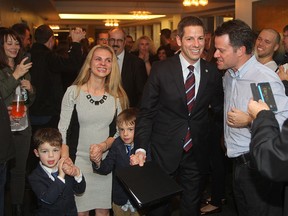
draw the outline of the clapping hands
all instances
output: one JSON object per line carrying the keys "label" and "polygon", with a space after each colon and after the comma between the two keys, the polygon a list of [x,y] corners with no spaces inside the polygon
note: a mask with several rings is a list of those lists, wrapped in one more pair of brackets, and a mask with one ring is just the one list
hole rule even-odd
{"label": "clapping hands", "polygon": [[76,28],[70,31],[70,35],[72,40],[72,42],[78,42],[78,43],[83,39],[84,39],[86,35],[86,31],[85,31],[81,28],[80,27],[76,27]]}

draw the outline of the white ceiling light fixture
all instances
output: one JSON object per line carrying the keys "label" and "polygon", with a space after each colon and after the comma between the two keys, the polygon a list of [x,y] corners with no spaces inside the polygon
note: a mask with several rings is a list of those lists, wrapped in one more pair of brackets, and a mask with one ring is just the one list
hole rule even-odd
{"label": "white ceiling light fixture", "polygon": [[129,12],[132,13],[134,17],[134,19],[135,19],[139,20],[138,19],[142,20],[149,19],[149,16],[147,16],[151,14],[151,12],[147,11],[136,10],[134,11]]}
{"label": "white ceiling light fixture", "polygon": [[[135,18],[133,14],[62,14],[62,13],[58,15],[62,19],[70,19],[89,20],[105,20],[113,18],[113,19],[120,20],[135,20]],[[152,19],[164,17],[167,15],[155,14],[146,14],[147,18],[145,19]]]}
{"label": "white ceiling light fixture", "polygon": [[183,0],[183,5],[186,6],[190,6],[194,5],[192,6],[197,6],[201,5],[202,6],[206,6],[208,4],[208,0]]}
{"label": "white ceiling light fixture", "polygon": [[60,29],[59,25],[49,25],[49,27],[53,30],[59,30]]}
{"label": "white ceiling light fixture", "polygon": [[105,20],[104,23],[105,21],[105,26],[111,27],[115,27],[119,26],[119,21],[117,20]]}

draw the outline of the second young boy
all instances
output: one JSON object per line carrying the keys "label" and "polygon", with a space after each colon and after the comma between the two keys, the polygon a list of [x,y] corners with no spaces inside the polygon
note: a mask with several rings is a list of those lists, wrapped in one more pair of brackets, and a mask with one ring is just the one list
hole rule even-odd
{"label": "second young boy", "polygon": [[[134,153],[134,136],[135,122],[137,113],[137,109],[133,108],[128,108],[130,109],[123,110],[117,117],[116,123],[118,128],[120,137],[119,137],[114,141],[110,150],[108,154],[104,160],[93,160],[92,166],[94,171],[101,174],[108,174],[116,169],[130,166],[130,155]],[[115,175],[113,178],[113,192],[112,190],[113,203],[112,208],[115,216],[139,216],[140,214],[130,202],[128,193],[125,190],[122,185],[119,181]]]}

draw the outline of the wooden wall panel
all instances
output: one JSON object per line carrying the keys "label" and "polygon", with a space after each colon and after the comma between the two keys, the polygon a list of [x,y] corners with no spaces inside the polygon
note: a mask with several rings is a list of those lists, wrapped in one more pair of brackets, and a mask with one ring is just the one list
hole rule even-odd
{"label": "wooden wall panel", "polygon": [[288,1],[286,0],[261,0],[263,1],[254,2],[253,4],[252,17],[253,17],[252,26],[253,30],[258,31],[259,31],[264,28],[273,28],[279,32],[280,33],[282,33],[283,27],[288,24]]}

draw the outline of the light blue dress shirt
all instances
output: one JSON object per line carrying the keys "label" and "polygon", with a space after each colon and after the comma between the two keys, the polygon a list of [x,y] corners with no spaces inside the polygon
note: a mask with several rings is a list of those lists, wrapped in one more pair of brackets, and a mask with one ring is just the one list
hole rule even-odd
{"label": "light blue dress shirt", "polygon": [[235,72],[230,69],[228,69],[223,79],[223,86],[225,95],[224,108],[224,128],[225,144],[227,149],[227,153],[228,157],[233,158],[245,153],[249,152],[249,146],[251,139],[251,135],[250,131],[248,127],[244,128],[232,128],[227,125],[227,114],[233,107],[238,109],[247,113],[247,106],[249,101],[252,97],[252,92],[250,87],[250,83],[270,82],[271,87],[274,95],[278,110],[275,114],[276,114],[276,119],[281,127],[283,123],[288,117],[288,99],[285,94],[285,90],[283,85],[277,74],[266,66],[262,64],[256,60],[255,56],[252,56],[246,63],[239,68],[239,70]]}

